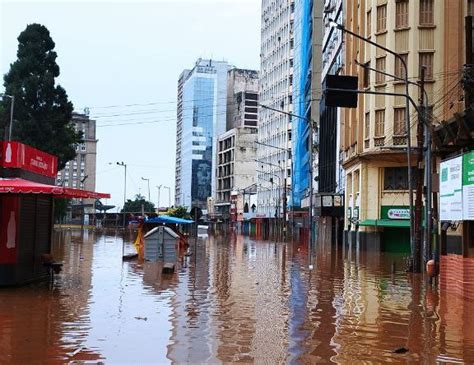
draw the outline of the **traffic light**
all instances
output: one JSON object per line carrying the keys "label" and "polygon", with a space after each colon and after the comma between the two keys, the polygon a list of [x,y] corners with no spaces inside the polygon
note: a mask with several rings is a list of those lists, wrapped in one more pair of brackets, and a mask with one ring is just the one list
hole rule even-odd
{"label": "traffic light", "polygon": [[358,76],[352,76],[327,75],[323,83],[323,92],[325,105],[329,107],[338,107],[357,108],[357,98],[358,94],[355,92],[358,88]]}

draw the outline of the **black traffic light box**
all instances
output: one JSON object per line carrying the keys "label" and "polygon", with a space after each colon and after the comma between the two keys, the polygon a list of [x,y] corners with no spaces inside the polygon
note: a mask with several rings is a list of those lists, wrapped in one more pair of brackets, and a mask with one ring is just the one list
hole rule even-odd
{"label": "black traffic light box", "polygon": [[358,76],[327,75],[323,83],[323,90],[325,105],[331,107],[338,107],[357,108],[357,98],[358,94],[355,92],[358,88]]}

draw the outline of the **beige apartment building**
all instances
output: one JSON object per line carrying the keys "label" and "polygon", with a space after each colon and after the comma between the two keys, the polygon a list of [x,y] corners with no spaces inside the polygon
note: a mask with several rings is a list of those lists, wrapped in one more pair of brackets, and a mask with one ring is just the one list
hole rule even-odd
{"label": "beige apartment building", "polygon": [[[83,143],[76,146],[76,157],[67,163],[64,169],[58,172],[56,182],[57,185],[86,190],[91,191],[95,191],[96,187],[96,157],[97,151],[96,124],[95,120],[90,119],[88,115],[77,113],[73,113],[72,117],[72,121],[77,131],[82,131],[83,135]],[[94,213],[95,209],[94,205],[95,199],[74,199],[72,203],[73,207],[85,205],[84,210],[87,213]]]}
{"label": "beige apartment building", "polygon": [[[409,214],[407,144],[405,98],[398,96],[359,94],[357,109],[343,109],[341,133],[341,151],[345,176],[345,229],[353,239],[358,235],[368,245],[378,247],[383,240],[384,250],[409,251]],[[463,28],[466,3],[461,1],[423,0],[360,0],[356,1],[346,0],[345,28],[402,55],[408,66],[408,75],[411,81],[419,81],[421,65],[426,67],[426,88],[430,110],[429,120],[435,125],[463,107],[461,86],[463,50]],[[390,77],[366,69],[357,63],[401,77],[405,76],[402,64],[392,55],[363,41],[345,34],[345,61],[344,74],[359,76],[359,89],[405,94],[405,84]],[[418,119],[413,107],[410,107],[411,145],[416,148],[416,126]],[[418,102],[419,92],[417,85],[410,85],[409,91],[412,98]],[[417,163],[413,152],[411,166]]]}

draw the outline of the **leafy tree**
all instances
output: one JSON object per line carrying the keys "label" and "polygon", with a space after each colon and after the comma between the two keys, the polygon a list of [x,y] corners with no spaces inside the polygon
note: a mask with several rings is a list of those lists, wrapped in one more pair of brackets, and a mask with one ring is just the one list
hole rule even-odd
{"label": "leafy tree", "polygon": [[137,194],[134,200],[132,200],[128,199],[125,204],[123,209],[121,210],[122,214],[123,212],[134,213],[140,213],[142,210],[142,204],[144,207],[144,212],[153,212],[155,211],[155,207],[153,203],[148,201],[146,201],[145,197],[139,194]]}
{"label": "leafy tree", "polygon": [[[65,90],[59,85],[55,85],[55,80],[60,74],[59,67],[56,62],[57,54],[54,50],[55,45],[46,26],[38,24],[29,24],[18,38],[17,60],[10,65],[10,70],[4,77],[5,94],[15,96],[12,139],[22,142],[52,154],[58,156],[58,168],[62,169],[67,161],[71,160],[76,156],[75,145],[82,141],[82,132],[76,132],[71,120],[73,108],[73,104],[69,101]],[[11,100],[5,97],[2,102],[3,107],[0,111],[0,125],[5,136],[8,132],[9,114]]]}
{"label": "leafy tree", "polygon": [[187,208],[183,206],[177,206],[179,207],[170,208],[168,211],[168,215],[175,217],[182,218],[189,218],[189,214],[187,212]]}
{"label": "leafy tree", "polygon": [[54,218],[55,222],[61,222],[66,215],[69,207],[70,207],[71,199],[61,198],[56,198],[58,199],[54,199]]}

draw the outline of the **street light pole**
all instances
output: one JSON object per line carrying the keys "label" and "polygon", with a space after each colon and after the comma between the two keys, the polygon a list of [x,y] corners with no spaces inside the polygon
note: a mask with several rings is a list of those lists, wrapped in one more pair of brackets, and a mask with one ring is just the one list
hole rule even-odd
{"label": "street light pole", "polygon": [[[284,175],[283,174],[284,179],[283,186],[283,216],[284,220],[283,233],[284,238],[286,239],[287,230],[287,218],[286,220],[287,212],[287,183],[286,168],[283,168],[279,165],[277,165],[263,161],[256,159],[253,160],[257,162],[258,162],[272,166],[279,168],[280,170]],[[278,162],[279,162],[280,165],[280,159]]]}
{"label": "street light pole", "polygon": [[126,195],[127,177],[127,166],[123,161],[121,162],[116,162],[117,165],[120,166],[124,167],[124,196],[123,215],[123,221],[124,226],[126,225],[125,218],[125,213]]}
{"label": "street light pole", "polygon": [[141,179],[144,181],[147,181],[148,193],[148,201],[151,202],[150,191],[150,180],[151,179],[147,178],[142,177]]}
{"label": "street light pole", "polygon": [[171,188],[167,186],[163,186],[164,189],[168,189],[169,204],[168,208],[171,208]]}
{"label": "street light pole", "polygon": [[157,210],[159,214],[160,200],[160,193],[162,185],[157,185],[156,187],[158,192],[157,199],[157,208],[158,208]]}
{"label": "street light pole", "polygon": [[12,133],[13,120],[14,108],[14,102],[15,98],[13,95],[1,94],[0,95],[2,97],[7,97],[11,99],[10,112],[10,119],[8,131],[7,141],[11,141]]}
{"label": "street light pole", "polygon": [[[313,142],[314,124],[314,120],[311,118],[304,117],[293,113],[273,108],[262,104],[258,104],[263,108],[267,109],[284,114],[301,119],[307,122],[309,126],[310,130],[309,137],[310,150],[310,154],[309,183],[309,218],[310,240],[310,249],[312,249],[314,245],[314,240],[313,233],[314,229],[313,214],[313,157]],[[286,171],[285,176],[286,178]],[[285,219],[286,222],[286,216]]]}
{"label": "street light pole", "polygon": [[413,199],[412,174],[411,167],[411,129],[409,117],[410,117],[409,108],[409,84],[407,64],[402,56],[394,51],[347,29],[342,25],[337,23],[333,20],[330,20],[330,26],[338,29],[352,36],[387,52],[391,54],[400,61],[404,71],[404,76],[403,80],[405,84],[406,102],[405,108],[406,118],[407,148],[408,176],[409,203],[410,219],[410,242],[412,263],[411,264],[413,272],[421,272],[420,263],[413,259],[415,258],[414,222]]}

